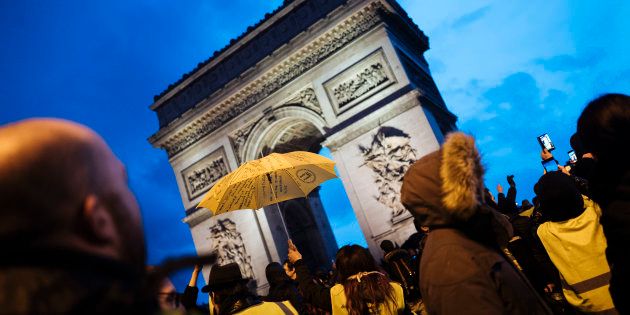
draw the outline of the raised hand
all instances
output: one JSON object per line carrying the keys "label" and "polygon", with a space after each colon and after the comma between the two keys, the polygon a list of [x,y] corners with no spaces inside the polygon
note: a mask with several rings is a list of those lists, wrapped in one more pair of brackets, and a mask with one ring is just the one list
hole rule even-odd
{"label": "raised hand", "polygon": [[508,175],[507,177],[507,181],[510,186],[510,187],[514,187],[516,186],[514,180],[514,175]]}
{"label": "raised hand", "polygon": [[541,153],[541,159],[545,161],[553,158],[553,154],[549,152],[546,148],[544,148]]}
{"label": "raised hand", "polygon": [[294,263],[303,258],[301,254],[293,243],[291,239],[289,239],[288,242],[288,255],[287,253],[288,258],[291,263]]}

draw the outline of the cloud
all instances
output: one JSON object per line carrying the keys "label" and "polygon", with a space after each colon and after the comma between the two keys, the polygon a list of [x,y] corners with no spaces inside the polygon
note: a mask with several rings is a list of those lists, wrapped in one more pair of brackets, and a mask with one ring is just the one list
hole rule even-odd
{"label": "cloud", "polygon": [[491,189],[498,183],[505,184],[505,175],[514,174],[519,185],[519,198],[531,198],[533,186],[541,174],[539,158],[540,149],[535,137],[542,133],[548,132],[559,147],[558,160],[562,161],[565,157],[562,153],[568,145],[568,138],[572,132],[565,123],[560,122],[570,121],[572,116],[559,109],[565,108],[570,99],[565,92],[555,89],[543,90],[535,78],[529,73],[520,71],[507,75],[496,86],[484,88],[480,87],[479,95],[476,100],[478,105],[472,107],[479,108],[477,114],[460,123],[461,130],[471,133],[478,139],[477,143],[483,156],[483,161],[487,168],[486,183]]}
{"label": "cloud", "polygon": [[530,74],[523,72],[517,72],[506,77],[499,86],[490,89],[485,92],[483,96],[494,104],[498,110],[502,110],[503,104],[510,104],[510,108],[526,108],[538,104],[540,100],[540,91],[535,80]]}
{"label": "cloud", "polygon": [[596,67],[603,58],[605,58],[605,52],[602,50],[595,50],[584,54],[578,55],[572,55],[566,54],[558,55],[548,58],[537,59],[536,63],[543,65],[544,68],[549,71],[576,71],[588,68]]}
{"label": "cloud", "polygon": [[484,17],[487,13],[489,11],[490,7],[489,5],[482,7],[464,15],[456,19],[452,24],[452,28],[456,29],[460,29],[465,27]]}

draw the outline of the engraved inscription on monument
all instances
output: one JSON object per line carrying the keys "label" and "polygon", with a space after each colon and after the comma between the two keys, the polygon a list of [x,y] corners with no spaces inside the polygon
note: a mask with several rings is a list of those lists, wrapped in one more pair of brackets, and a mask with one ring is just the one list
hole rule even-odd
{"label": "engraved inscription on monument", "polygon": [[194,164],[183,170],[181,174],[184,180],[189,199],[191,200],[199,196],[207,191],[222,177],[228,174],[229,170],[227,165],[227,161],[223,147],[209,154]]}
{"label": "engraved inscription on monument", "polygon": [[392,84],[396,82],[395,78],[387,61],[382,50],[379,49],[365,58],[323,84],[326,91],[337,114],[342,112]]}

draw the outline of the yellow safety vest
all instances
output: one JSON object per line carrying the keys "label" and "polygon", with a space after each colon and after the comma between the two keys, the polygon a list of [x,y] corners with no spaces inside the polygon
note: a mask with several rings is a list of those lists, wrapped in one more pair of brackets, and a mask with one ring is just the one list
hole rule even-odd
{"label": "yellow safety vest", "polygon": [[523,211],[520,214],[519,212],[519,216],[527,217],[531,217],[532,213],[533,215],[534,208],[533,206],[529,208],[528,209]]}
{"label": "yellow safety vest", "polygon": [[250,307],[242,311],[235,314],[236,315],[252,315],[256,314],[275,315],[298,315],[297,311],[288,300],[281,302],[264,302],[255,306]]}
{"label": "yellow safety vest", "polygon": [[[394,290],[395,301],[389,301],[379,306],[379,314],[389,314],[393,315],[402,313],[405,307],[403,290],[400,284],[393,282],[390,283]],[[332,315],[342,315],[348,314],[346,307],[346,298],[343,285],[337,284],[330,289],[330,291],[332,310]]]}
{"label": "yellow safety vest", "polygon": [[551,260],[560,273],[564,295],[568,303],[581,312],[598,312],[614,310],[614,305],[609,292],[610,269],[605,254],[607,244],[603,229],[599,221],[601,214],[601,210],[599,206],[587,197],[583,196],[585,210],[580,216],[566,221],[558,222],[545,222],[539,226],[537,233]]}

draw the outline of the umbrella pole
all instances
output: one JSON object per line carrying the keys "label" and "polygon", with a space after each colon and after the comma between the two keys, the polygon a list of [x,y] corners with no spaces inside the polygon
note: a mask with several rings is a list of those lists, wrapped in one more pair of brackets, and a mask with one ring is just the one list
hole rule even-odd
{"label": "umbrella pole", "polygon": [[284,217],[278,203],[275,204],[280,215],[280,216],[285,233],[287,237],[287,239],[291,239],[290,238],[287,227],[285,222]]}
{"label": "umbrella pole", "polygon": [[[287,227],[285,222],[284,217],[281,210],[279,206],[279,203],[275,203],[276,206],[281,219],[282,224],[286,235],[288,240],[290,240],[290,238]],[[273,187],[273,183],[270,174],[266,174],[267,179],[270,185],[270,189],[274,197],[277,197],[275,193],[275,191]]]}

